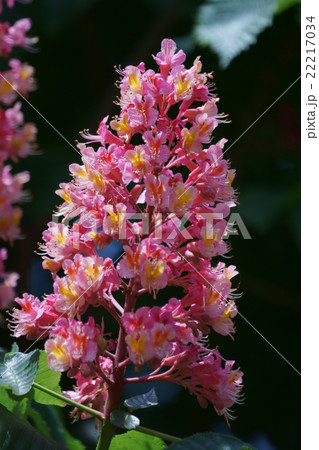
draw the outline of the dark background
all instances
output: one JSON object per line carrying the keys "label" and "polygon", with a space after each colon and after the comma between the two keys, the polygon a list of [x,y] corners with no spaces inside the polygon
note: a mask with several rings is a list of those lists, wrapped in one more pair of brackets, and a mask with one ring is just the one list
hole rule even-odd
{"label": "dark background", "polygon": [[[6,15],[10,21],[27,16],[33,19],[32,35],[39,35],[39,52],[35,54],[16,53],[35,66],[39,87],[30,97],[31,102],[72,144],[79,138],[78,131],[88,127],[94,133],[102,117],[119,113],[113,102],[118,94],[114,84],[118,77],[113,66],[136,64],[142,61],[154,68],[151,54],[156,54],[164,37],[169,37],[186,46],[188,67],[198,54],[202,55],[203,70],[213,70],[220,100],[219,108],[230,115],[231,124],[218,126],[216,138],[226,137],[230,144],[243,133],[300,74],[299,11],[297,6],[276,17],[273,25],[259,36],[257,44],[234,60],[226,70],[220,70],[216,56],[207,49],[199,48],[190,39],[197,6],[203,2],[191,1],[152,1],[142,0],[114,2],[87,0],[35,0],[29,5],[18,5]],[[300,278],[300,86],[298,81],[227,153],[237,173],[234,185],[240,190],[240,204],[237,209],[252,238],[248,241],[237,235],[231,238],[233,259],[228,261],[240,269],[240,290],[245,294],[238,302],[239,310],[268,341],[273,345],[299,370],[300,366],[300,305],[299,300]],[[271,347],[260,335],[238,315],[235,341],[217,336],[215,341],[224,357],[235,360],[244,372],[245,405],[236,406],[237,419],[231,422],[230,430],[211,408],[202,411],[195,399],[178,388],[166,385],[156,388],[162,405],[138,414],[142,425],[180,436],[208,430],[230,432],[261,449],[300,449],[300,376]],[[23,108],[26,118],[36,123],[39,130],[38,138],[40,154],[22,161],[15,170],[30,170],[31,178],[28,188],[32,193],[32,201],[24,206],[23,232],[26,238],[17,242],[11,251],[8,266],[22,274],[17,293],[28,292],[39,295],[50,292],[52,284],[41,268],[41,257],[33,254],[59,199],[54,193],[60,182],[69,181],[68,164],[79,161],[79,155],[35,112],[25,103]],[[87,441],[88,449],[92,443],[92,426],[82,422],[69,429]],[[9,345],[9,332],[1,329],[2,346]],[[27,345],[22,339],[19,347]]]}

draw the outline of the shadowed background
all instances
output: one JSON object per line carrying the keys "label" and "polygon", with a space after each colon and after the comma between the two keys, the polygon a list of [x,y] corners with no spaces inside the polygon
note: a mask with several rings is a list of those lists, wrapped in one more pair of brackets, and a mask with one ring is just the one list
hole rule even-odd
{"label": "shadowed background", "polygon": [[[39,89],[30,96],[31,103],[73,144],[79,138],[78,131],[87,128],[95,132],[101,119],[106,115],[115,115],[120,111],[113,102],[118,94],[114,84],[118,77],[113,66],[135,65],[142,61],[154,68],[151,55],[159,51],[161,40],[165,37],[173,38],[187,52],[187,66],[191,65],[197,55],[202,55],[203,71],[213,71],[220,101],[219,110],[228,113],[233,123],[217,127],[215,140],[225,136],[230,144],[241,135],[300,74],[298,7],[293,7],[275,18],[273,26],[263,31],[255,45],[235,59],[227,69],[221,69],[216,56],[208,49],[197,47],[191,36],[198,1],[148,1],[144,0],[113,2],[86,0],[61,1],[35,0],[29,5],[18,5],[6,15],[9,20],[31,16],[33,23],[32,34],[40,37],[38,53],[29,55],[24,52],[22,58],[35,66]],[[234,185],[241,192],[237,209],[252,238],[246,241],[240,236],[231,237],[233,259],[225,261],[238,266],[240,273],[238,280],[243,296],[238,302],[239,311],[299,370],[300,366],[300,308],[299,299],[300,277],[300,162],[299,83],[297,83],[226,153],[237,173]],[[224,421],[216,415],[212,407],[202,411],[195,399],[182,390],[171,385],[156,386],[161,405],[139,413],[142,425],[180,436],[186,436],[198,431],[215,431],[230,432],[261,449],[298,449],[300,445],[300,376],[241,317],[237,316],[235,341],[216,335],[212,344],[217,345],[225,358],[234,359],[244,372],[245,405],[236,406],[237,420],[233,421],[229,431]],[[80,161],[79,155],[27,104],[22,104],[26,119],[35,122],[39,130],[38,141],[41,154],[22,161],[15,169],[30,170],[31,178],[28,188],[32,193],[32,202],[24,205],[23,231],[26,239],[16,242],[7,265],[21,274],[18,295],[26,291],[38,296],[51,292],[50,274],[42,271],[40,256],[33,255],[59,198],[54,193],[60,182],[69,180],[68,164]],[[69,430],[87,443],[88,448],[95,448],[91,425],[80,422]],[[4,328],[1,332],[2,347],[10,344],[9,334]],[[147,385],[126,392],[127,396],[144,392],[151,386]],[[20,339],[20,348],[26,348],[27,342]]]}

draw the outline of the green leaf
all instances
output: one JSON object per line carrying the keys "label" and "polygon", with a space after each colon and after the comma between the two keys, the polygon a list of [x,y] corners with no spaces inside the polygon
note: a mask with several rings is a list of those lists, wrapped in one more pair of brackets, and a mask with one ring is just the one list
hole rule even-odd
{"label": "green leaf", "polygon": [[196,40],[203,45],[209,45],[212,50],[218,54],[221,67],[226,68],[232,60],[244,50],[247,50],[250,46],[256,42],[258,34],[272,24],[273,16],[277,7],[277,0],[226,0],[209,0],[207,3],[199,7],[198,11],[197,22],[194,29],[194,35]]}
{"label": "green leaf", "polygon": [[[59,385],[61,373],[52,371],[49,367],[47,361],[47,355],[45,351],[41,350],[39,360],[39,368],[34,381],[42,386],[46,387],[59,394],[63,394]],[[38,389],[34,389],[34,400],[39,403],[43,404],[60,406],[61,407],[65,407],[66,403]]]}
{"label": "green leaf", "polygon": [[47,436],[41,433],[26,422],[17,417],[6,409],[4,406],[0,405],[0,436],[1,450],[11,450],[15,449],[22,450],[66,450],[66,448]]}
{"label": "green leaf", "polygon": [[4,356],[4,360],[0,364],[0,386],[10,386],[13,392],[18,395],[26,394],[30,390],[38,368],[39,351],[35,350],[27,354],[16,351],[19,347],[14,346],[12,351]]}
{"label": "green leaf", "polygon": [[[69,449],[76,450],[85,450],[85,446],[78,440],[71,435],[68,431],[65,426],[63,413],[61,409],[51,405],[46,405],[33,402],[32,409],[42,418],[45,423],[44,426],[47,426],[50,435],[56,439],[56,441],[63,445]],[[38,429],[38,424],[34,423],[34,424]]]}
{"label": "green leaf", "polygon": [[209,432],[205,433],[199,433],[175,443],[171,444],[168,448],[171,450],[254,450],[253,447],[232,436],[216,433]]}
{"label": "green leaf", "polygon": [[111,413],[110,418],[110,423],[115,426],[129,430],[131,430],[135,428],[140,425],[140,420],[135,416],[124,411],[118,410],[116,410]]}
{"label": "green leaf", "polygon": [[158,405],[158,401],[155,390],[153,387],[149,392],[136,396],[129,398],[124,401],[124,405],[131,411],[133,411],[137,409],[141,409],[146,408],[152,406]]}
{"label": "green leaf", "polygon": [[50,429],[48,425],[40,413],[31,407],[28,410],[28,417],[35,428],[39,431],[48,436],[51,436],[50,431]]}
{"label": "green leaf", "polygon": [[7,410],[13,413],[22,419],[26,419],[27,415],[27,411],[29,406],[32,399],[32,393],[31,391],[27,394],[23,396],[18,396],[13,393],[10,389],[0,386],[0,403],[7,408]]}
{"label": "green leaf", "polygon": [[302,2],[299,0],[279,0],[277,4],[276,14],[279,14],[283,12],[292,6],[297,5],[295,4],[299,4]]}
{"label": "green leaf", "polygon": [[130,431],[120,435],[115,436],[111,442],[110,450],[130,450],[134,449],[143,450],[159,450],[167,447],[163,440],[157,437],[149,435],[135,431]]}
{"label": "green leaf", "polygon": [[65,437],[64,428],[63,417],[59,415],[60,408],[56,408],[55,406],[49,405],[45,405],[33,402],[32,407],[42,418],[44,418],[49,428],[50,435],[53,436],[56,441],[63,445],[66,445],[66,441]]}

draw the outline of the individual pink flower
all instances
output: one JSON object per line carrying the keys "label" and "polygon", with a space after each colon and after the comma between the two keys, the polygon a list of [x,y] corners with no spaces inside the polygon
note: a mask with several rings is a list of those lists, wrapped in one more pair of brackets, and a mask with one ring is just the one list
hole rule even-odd
{"label": "individual pink flower", "polygon": [[91,316],[86,324],[72,319],[70,320],[63,318],[58,320],[55,325],[50,331],[50,338],[45,343],[45,350],[48,355],[48,364],[51,369],[55,371],[65,371],[81,362],[93,362],[96,356],[98,348],[99,331],[95,325],[94,320]]}
{"label": "individual pink flower", "polygon": [[172,347],[177,330],[171,315],[168,311],[162,311],[158,306],[151,309],[145,307],[137,310],[136,314],[130,313],[123,314],[122,321],[123,325],[127,334],[126,341],[131,361],[138,366],[153,359],[163,359]]}
{"label": "individual pink flower", "polygon": [[233,417],[230,410],[234,403],[242,403],[242,397],[240,393],[242,386],[242,379],[243,373],[238,369],[232,369],[234,361],[224,361],[217,350],[210,351],[199,346],[195,345],[186,348],[179,356],[175,357],[167,358],[166,363],[173,366],[170,374],[164,377],[165,381],[180,384],[192,394],[196,396],[199,403],[204,408],[208,406],[208,402],[213,404],[218,415],[224,415],[227,421]]}
{"label": "individual pink flower", "polygon": [[119,168],[123,170],[124,175],[123,178],[124,183],[127,184],[132,181],[137,182],[143,179],[146,174],[150,172],[151,167],[149,155],[146,152],[144,146],[136,146],[134,149],[126,151],[123,160],[119,164]]}
{"label": "individual pink flower", "polygon": [[119,263],[117,267],[118,272],[121,277],[126,278],[132,278],[136,276],[139,272],[141,264],[145,259],[145,254],[141,252],[143,252],[143,248],[139,246],[124,246],[123,249],[126,253]]}
{"label": "individual pink flower", "polygon": [[36,127],[31,123],[23,123],[24,121],[23,115],[21,111],[21,103],[17,102],[13,107],[8,109],[5,111],[0,107],[0,161],[3,160],[10,159],[16,162],[18,158],[22,158],[34,153],[36,136],[37,132]]}
{"label": "individual pink flower", "polygon": [[170,211],[178,215],[183,215],[191,209],[194,200],[196,196],[197,192],[196,188],[192,186],[186,188],[181,178],[176,176],[174,181],[171,183],[171,194],[169,199],[169,203],[168,207]]}
{"label": "individual pink flower", "polygon": [[145,175],[145,198],[148,204],[156,207],[160,211],[165,211],[168,206],[169,202],[170,195],[172,190],[169,185],[170,178],[167,175],[163,174],[158,177],[152,174]]}
{"label": "individual pink flower", "polygon": [[20,93],[24,96],[28,96],[28,93],[36,89],[36,86],[34,76],[34,68],[26,63],[22,63],[16,59],[11,59],[8,63],[11,69],[7,71],[3,72],[3,76],[0,80],[0,101],[7,106],[12,104],[16,99]]}
{"label": "individual pink flower", "polygon": [[3,166],[0,164],[0,237],[6,241],[13,242],[20,234],[20,222],[22,211],[20,207],[16,206],[16,203],[22,202],[26,197],[22,190],[23,185],[29,180],[29,175],[26,171],[12,176],[11,172],[11,166]]}
{"label": "individual pink flower", "polygon": [[181,65],[185,61],[186,57],[185,53],[180,49],[175,55],[177,49],[176,44],[173,40],[169,39],[163,39],[161,46],[161,51],[157,53],[157,55],[153,57],[156,62],[159,66],[162,74],[164,78],[166,78],[171,68]]}
{"label": "individual pink flower", "polygon": [[27,50],[32,50],[34,44],[38,42],[38,38],[30,38],[25,35],[30,30],[31,26],[31,20],[27,18],[18,20],[15,24],[11,25],[6,22],[0,22],[0,56],[8,57],[11,52],[13,47],[21,47]]}
{"label": "individual pink flower", "polygon": [[150,160],[157,165],[161,165],[167,161],[169,156],[169,150],[167,145],[165,144],[167,140],[167,136],[162,132],[159,133],[154,136],[152,132],[146,131],[143,135],[143,139],[147,147],[148,153],[150,156]]}
{"label": "individual pink flower", "polygon": [[48,336],[51,325],[58,319],[59,315],[55,308],[55,297],[51,295],[48,296],[42,301],[32,295],[24,294],[22,298],[16,298],[15,302],[19,305],[21,309],[15,308],[12,313],[12,317],[14,325],[11,326],[15,337],[26,335],[27,339],[44,338]]}
{"label": "individual pink flower", "polygon": [[148,94],[143,98],[141,95],[137,94],[134,98],[133,103],[128,105],[127,110],[127,115],[130,126],[133,130],[135,128],[139,129],[140,127],[145,128],[149,127],[154,125],[156,121],[158,116],[158,112],[155,106],[155,101],[152,96]]}

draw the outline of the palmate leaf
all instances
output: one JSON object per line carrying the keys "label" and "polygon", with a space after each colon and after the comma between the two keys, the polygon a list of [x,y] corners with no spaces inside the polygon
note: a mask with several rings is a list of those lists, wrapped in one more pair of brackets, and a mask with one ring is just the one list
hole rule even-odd
{"label": "palmate leaf", "polygon": [[0,386],[9,386],[16,395],[24,395],[30,390],[38,369],[39,350],[35,350],[29,353],[22,353],[17,351],[19,348],[15,345],[10,353],[7,353],[4,357],[2,362],[0,362]]}
{"label": "palmate leaf", "polygon": [[255,450],[253,447],[232,436],[225,435],[217,433],[208,432],[206,433],[198,433],[188,438],[184,439],[179,442],[176,442],[167,447],[171,450]]}
{"label": "palmate leaf", "polygon": [[273,16],[277,8],[278,0],[210,0],[198,9],[197,23],[194,29],[195,38],[201,45],[209,45],[212,50],[218,54],[220,63],[223,68],[227,67],[234,57],[235,57],[244,50],[248,49],[250,45],[256,42],[258,34],[272,24]]}

